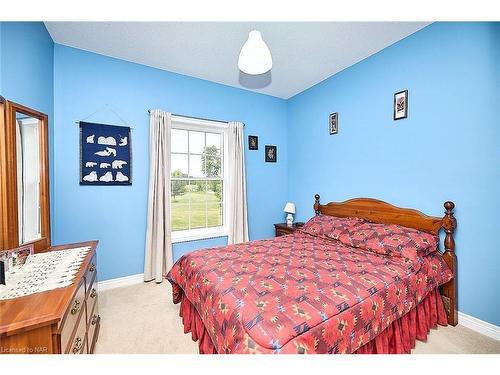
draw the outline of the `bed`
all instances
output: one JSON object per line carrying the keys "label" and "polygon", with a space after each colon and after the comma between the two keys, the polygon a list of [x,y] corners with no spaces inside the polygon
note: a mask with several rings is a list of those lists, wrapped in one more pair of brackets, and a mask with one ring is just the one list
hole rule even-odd
{"label": "bed", "polygon": [[[179,303],[185,333],[191,332],[193,341],[198,341],[200,353],[272,353],[276,354],[331,353],[410,353],[417,339],[425,341],[429,330],[439,325],[457,325],[456,280],[456,259],[453,235],[456,225],[453,202],[445,202],[445,214],[442,218],[428,216],[416,210],[397,207],[376,199],[360,198],[338,203],[321,204],[317,194],[314,205],[315,216],[301,229],[290,235],[192,252],[181,257],[166,276],[172,286],[174,303]],[[445,231],[444,250],[439,249],[439,233]]]}

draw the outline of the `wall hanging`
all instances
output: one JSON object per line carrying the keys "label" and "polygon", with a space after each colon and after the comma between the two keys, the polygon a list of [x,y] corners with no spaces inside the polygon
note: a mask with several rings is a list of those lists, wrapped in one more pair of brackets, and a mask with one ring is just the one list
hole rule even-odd
{"label": "wall hanging", "polygon": [[329,115],[329,129],[330,135],[337,134],[338,132],[338,112],[336,112]]}
{"label": "wall hanging", "polygon": [[248,137],[249,150],[258,150],[258,136],[254,136],[250,135]]}
{"label": "wall hanging", "polygon": [[131,128],[124,126],[117,126],[86,122],[79,122],[80,130],[80,185],[131,185],[132,181],[131,166]]}
{"label": "wall hanging", "polygon": [[408,90],[404,90],[394,94],[394,120],[398,120],[402,119],[407,118],[408,112]]}
{"label": "wall hanging", "polygon": [[265,161],[268,162],[277,162],[277,146],[267,145],[265,147]]}

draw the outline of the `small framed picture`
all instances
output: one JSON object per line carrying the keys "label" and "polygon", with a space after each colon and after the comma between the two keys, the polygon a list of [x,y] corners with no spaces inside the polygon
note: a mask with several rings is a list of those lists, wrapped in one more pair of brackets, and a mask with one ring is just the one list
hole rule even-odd
{"label": "small framed picture", "polygon": [[258,150],[258,136],[254,136],[250,135],[248,137],[248,144],[249,150]]}
{"label": "small framed picture", "polygon": [[394,94],[394,120],[398,120],[402,119],[407,118],[408,112],[408,90],[404,90]]}
{"label": "small framed picture", "polygon": [[10,251],[11,263],[9,264],[13,267],[22,267],[26,262],[29,256],[33,254],[34,252],[34,245],[32,244],[26,244],[28,245],[23,245]]}
{"label": "small framed picture", "polygon": [[267,145],[265,147],[265,161],[268,162],[277,162],[277,146]]}
{"label": "small framed picture", "polygon": [[330,135],[337,134],[338,132],[338,112],[336,112],[329,115],[329,131]]}
{"label": "small framed picture", "polygon": [[34,253],[34,244],[26,244],[14,249],[2,251],[0,253],[0,259],[4,264],[4,271],[6,275],[10,273],[14,272],[23,266],[27,261],[30,255]]}

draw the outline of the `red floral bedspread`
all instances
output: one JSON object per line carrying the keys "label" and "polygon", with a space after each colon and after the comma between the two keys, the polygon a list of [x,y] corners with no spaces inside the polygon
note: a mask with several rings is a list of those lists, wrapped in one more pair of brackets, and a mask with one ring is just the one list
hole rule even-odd
{"label": "red floral bedspread", "polygon": [[431,254],[421,258],[410,268],[401,257],[391,257],[344,245],[338,241],[300,232],[291,235],[217,248],[199,250],[185,255],[177,261],[167,276],[173,287],[175,304],[180,302],[183,293],[196,308],[218,353],[351,353],[370,341],[388,326],[413,308],[432,290],[451,279],[452,273],[439,255]]}

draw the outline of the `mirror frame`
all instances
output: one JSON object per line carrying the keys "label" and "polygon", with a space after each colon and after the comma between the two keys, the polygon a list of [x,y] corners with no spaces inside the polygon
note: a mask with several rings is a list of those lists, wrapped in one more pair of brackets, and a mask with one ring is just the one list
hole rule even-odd
{"label": "mirror frame", "polygon": [[[22,245],[33,244],[35,252],[45,251],[51,245],[50,230],[49,169],[48,134],[48,115],[19,104],[6,100],[0,96],[0,216],[0,250],[13,249]],[[41,238],[23,244],[19,244],[18,211],[16,135],[16,113],[21,113],[31,117],[36,118],[40,121],[40,176]]]}

